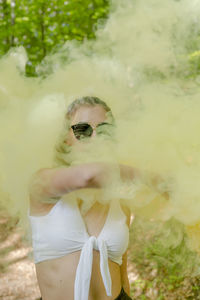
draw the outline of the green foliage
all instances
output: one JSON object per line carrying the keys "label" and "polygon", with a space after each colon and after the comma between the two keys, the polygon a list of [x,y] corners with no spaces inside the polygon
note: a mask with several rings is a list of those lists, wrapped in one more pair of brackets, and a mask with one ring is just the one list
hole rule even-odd
{"label": "green foliage", "polygon": [[63,45],[66,41],[71,40],[83,41],[85,38],[90,39],[95,38],[95,30],[100,19],[103,20],[107,17],[109,9],[109,0],[53,0],[49,1],[41,0],[0,0],[0,55],[5,54],[11,47],[24,46],[28,54],[27,75],[35,75],[35,67],[43,60],[45,56],[51,53],[55,47],[58,48]]}
{"label": "green foliage", "polygon": [[[4,55],[11,47],[25,46],[28,56],[28,61],[26,67],[26,71],[27,75],[32,76],[36,75],[36,67],[42,62],[45,57],[61,48],[67,40],[75,40],[80,43],[86,39],[94,39],[97,26],[99,22],[104,22],[108,16],[109,10],[109,0],[52,0],[48,1],[42,0],[0,0],[0,56]],[[179,77],[188,79],[196,77],[200,75],[200,56],[199,52],[200,40],[200,36],[196,29],[191,27],[191,34],[189,34],[185,46],[186,52],[178,55],[183,55],[183,64],[180,63],[181,66],[180,70],[176,70],[176,67],[171,66],[170,76],[174,74]],[[150,78],[166,79],[165,74],[158,70],[154,70],[148,69],[146,75]]]}
{"label": "green foliage", "polygon": [[185,233],[184,226],[177,221],[172,219],[165,223],[151,222],[140,218],[136,218],[131,229],[131,241],[130,258],[138,273],[138,277],[131,289],[133,297],[133,299],[182,299],[200,299],[200,289],[199,285],[200,277],[200,259],[197,254],[191,251],[187,246],[187,237]]}

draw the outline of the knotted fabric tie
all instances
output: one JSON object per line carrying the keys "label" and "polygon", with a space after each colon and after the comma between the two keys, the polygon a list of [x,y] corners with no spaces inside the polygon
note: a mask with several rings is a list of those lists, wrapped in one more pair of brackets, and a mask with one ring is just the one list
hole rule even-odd
{"label": "knotted fabric tie", "polygon": [[108,258],[107,247],[105,241],[101,239],[96,238],[95,236],[91,236],[84,245],[81,252],[79,263],[77,268],[75,281],[74,292],[74,300],[88,300],[90,285],[91,275],[92,271],[93,257],[93,249],[99,250],[100,254],[100,268],[101,274],[106,291],[108,297],[112,295],[112,284],[111,279],[108,262]]}

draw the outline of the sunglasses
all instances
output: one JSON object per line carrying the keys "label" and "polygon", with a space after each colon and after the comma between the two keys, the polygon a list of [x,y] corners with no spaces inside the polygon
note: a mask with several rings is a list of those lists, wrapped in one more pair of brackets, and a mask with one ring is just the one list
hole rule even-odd
{"label": "sunglasses", "polygon": [[[80,122],[71,126],[72,129],[75,137],[79,140],[86,138],[88,138],[92,136],[94,130],[90,124],[84,122]],[[104,122],[100,123],[96,126],[96,131],[97,135],[101,135],[112,136],[112,134],[111,132],[114,126],[112,124]]]}

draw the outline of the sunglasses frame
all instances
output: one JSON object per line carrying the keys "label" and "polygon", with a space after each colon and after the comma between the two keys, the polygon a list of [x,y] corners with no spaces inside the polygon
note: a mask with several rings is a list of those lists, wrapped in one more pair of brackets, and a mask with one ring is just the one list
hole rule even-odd
{"label": "sunglasses frame", "polygon": [[88,128],[91,128],[92,130],[90,135],[86,137],[83,138],[86,138],[91,137],[93,133],[94,130],[96,130],[97,127],[104,125],[109,125],[114,126],[113,124],[106,122],[102,122],[96,125],[95,128],[92,127],[89,123],[85,122],[80,122],[76,124],[74,124],[71,126],[70,127],[73,131],[73,133],[75,137],[77,140],[81,140],[81,138],[78,138],[78,135],[76,135],[75,130],[78,125],[88,125]]}

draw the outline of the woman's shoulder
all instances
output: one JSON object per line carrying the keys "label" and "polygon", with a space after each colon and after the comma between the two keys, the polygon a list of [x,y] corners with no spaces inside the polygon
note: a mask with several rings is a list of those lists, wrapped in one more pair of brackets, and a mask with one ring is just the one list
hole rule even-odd
{"label": "woman's shoulder", "polygon": [[32,203],[30,200],[29,208],[30,216],[43,216],[47,215],[56,204],[58,202],[54,203],[39,203],[41,202],[36,203],[32,201]]}
{"label": "woman's shoulder", "polygon": [[43,215],[47,214],[58,201],[61,197],[49,197],[41,196],[41,191],[44,189],[45,183],[48,177],[52,170],[53,169],[47,168],[42,168],[35,172],[32,176],[29,186],[29,203],[30,215]]}

